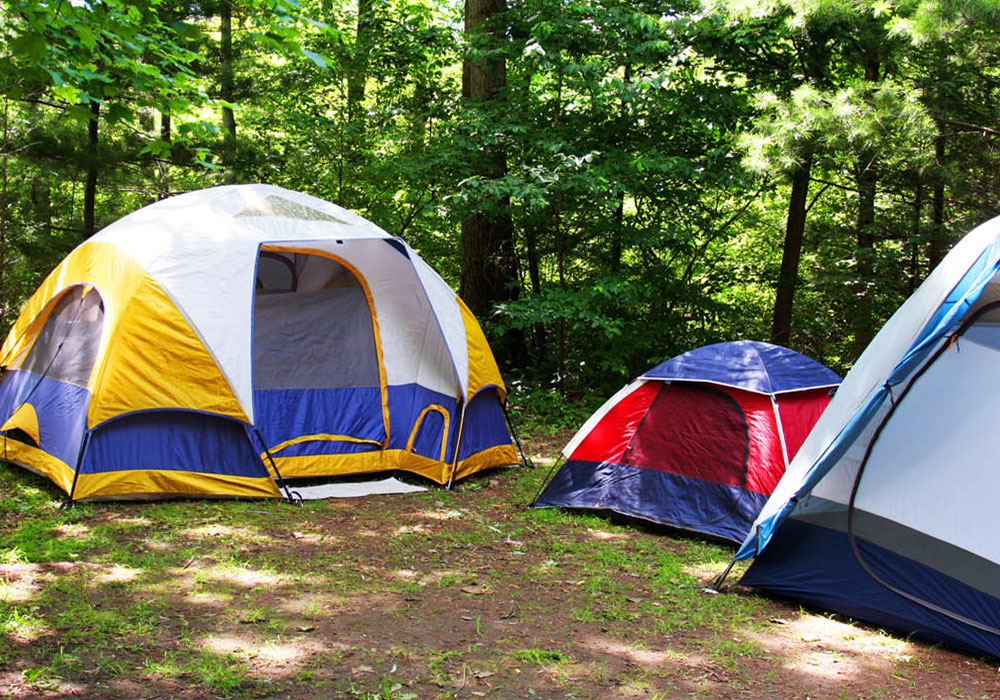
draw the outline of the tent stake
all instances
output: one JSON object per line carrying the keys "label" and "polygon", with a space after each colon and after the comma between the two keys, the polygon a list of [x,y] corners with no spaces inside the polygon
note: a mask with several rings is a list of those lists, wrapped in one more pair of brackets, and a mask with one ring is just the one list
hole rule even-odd
{"label": "tent stake", "polygon": [[737,561],[735,557],[733,557],[727,567],[707,588],[717,592],[721,592],[722,587],[729,574]]}
{"label": "tent stake", "polygon": [[452,487],[457,469],[457,464],[459,460],[459,455],[464,427],[465,410],[466,410],[467,403],[463,402],[460,415],[458,433],[456,441],[455,451],[448,482],[446,488],[446,489],[450,491]]}

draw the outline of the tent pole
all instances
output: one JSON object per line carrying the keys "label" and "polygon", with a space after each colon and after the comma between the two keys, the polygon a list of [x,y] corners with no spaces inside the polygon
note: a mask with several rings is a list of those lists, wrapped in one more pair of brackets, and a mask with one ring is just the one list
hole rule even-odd
{"label": "tent pole", "polygon": [[523,448],[514,418],[513,411],[510,407],[509,398],[505,397],[503,408],[505,418],[516,445],[521,458],[521,466],[527,468],[534,468],[534,465],[526,455]]}
{"label": "tent pole", "polygon": [[451,471],[446,488],[451,491],[457,469],[457,464],[459,460],[459,456],[464,428],[464,423],[466,408],[467,404],[463,402],[460,416],[458,436],[456,441],[455,452],[451,467]]}
{"label": "tent pole", "polygon": [[[285,493],[286,501],[290,504],[301,504],[302,500],[300,496],[292,494],[298,494],[289,489],[276,464],[262,437],[256,427],[253,427],[253,431],[267,459],[266,463],[262,457],[262,463],[267,471],[267,462],[270,462],[271,467],[276,477],[275,480],[277,484]],[[248,433],[248,438],[250,438],[249,431],[251,427],[244,425],[245,429]],[[251,444],[254,442],[251,437]]]}
{"label": "tent pole", "polygon": [[777,400],[775,394],[770,394],[770,396],[773,412],[776,422],[780,445],[781,446],[785,469],[787,470],[790,464],[789,456],[781,419]]}
{"label": "tent pole", "polygon": [[707,588],[719,592],[726,579],[737,561],[735,557],[733,557],[726,568]]}
{"label": "tent pole", "polygon": [[[62,506],[64,508],[72,507],[74,503],[74,495],[84,456],[90,440],[91,433],[88,429],[85,433],[81,442],[81,446],[78,455],[73,481],[68,495]],[[6,435],[5,437],[5,457],[6,455]]]}
{"label": "tent pole", "polygon": [[531,501],[528,505],[530,506],[535,503],[552,477],[558,467],[565,462],[565,457],[561,452],[558,458],[557,458],[541,483],[537,492]]}

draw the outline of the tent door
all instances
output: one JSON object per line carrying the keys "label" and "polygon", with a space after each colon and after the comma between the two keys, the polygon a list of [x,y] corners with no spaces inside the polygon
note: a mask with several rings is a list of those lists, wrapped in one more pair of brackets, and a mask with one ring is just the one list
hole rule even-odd
{"label": "tent door", "polygon": [[706,503],[699,522],[677,522],[681,527],[699,528],[717,523],[730,516],[746,490],[750,449],[750,439],[746,416],[737,401],[723,391],[704,385],[679,382],[663,386],[636,431],[622,458],[622,464],[666,472],[689,480],[693,483],[711,484],[721,496]]}
{"label": "tent door", "polygon": [[449,426],[449,415],[446,409],[439,405],[430,405],[425,408],[418,417],[410,434],[407,445],[407,450],[411,452],[443,462],[445,461]]}
{"label": "tent door", "polygon": [[258,256],[253,323],[253,361],[255,421],[269,449],[282,449],[283,456],[351,453],[381,449],[388,436],[388,403],[378,335],[378,327],[371,296],[362,277],[347,261],[319,252],[303,252],[265,247]]}

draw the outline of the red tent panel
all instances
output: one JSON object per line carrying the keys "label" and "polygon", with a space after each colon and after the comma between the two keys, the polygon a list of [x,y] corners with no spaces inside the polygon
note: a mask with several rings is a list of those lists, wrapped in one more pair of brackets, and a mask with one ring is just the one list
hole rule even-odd
{"label": "red tent panel", "polygon": [[576,448],[569,458],[573,460],[599,462],[618,462],[662,385],[660,382],[647,382],[625,397],[606,414]]}
{"label": "red tent panel", "polygon": [[789,455],[789,461],[796,454],[810,431],[832,398],[831,389],[818,389],[814,390],[782,394],[777,397],[783,430]]}

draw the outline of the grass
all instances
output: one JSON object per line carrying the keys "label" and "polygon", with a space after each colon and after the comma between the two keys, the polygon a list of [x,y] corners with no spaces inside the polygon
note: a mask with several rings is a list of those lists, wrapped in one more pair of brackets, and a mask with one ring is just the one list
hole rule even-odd
{"label": "grass", "polygon": [[[15,468],[0,465],[0,696],[29,697],[52,692],[99,697],[333,697],[400,700],[478,696],[507,698],[670,697],[788,696],[790,687],[822,696],[824,685],[792,670],[801,639],[768,619],[837,621],[744,593],[706,595],[697,586],[726,566],[731,548],[592,514],[525,508],[548,469],[502,471],[466,481],[454,489],[359,501],[322,501],[294,507],[272,502],[220,501],[84,504],[62,510],[60,494],[48,482]],[[870,686],[864,697],[890,696],[912,682],[923,688],[938,674],[953,692],[975,697],[976,681],[992,677],[990,668],[857,625],[843,630],[831,657]],[[955,663],[969,679],[967,688],[955,681]],[[884,669],[873,671],[872,658],[885,658]]]}

